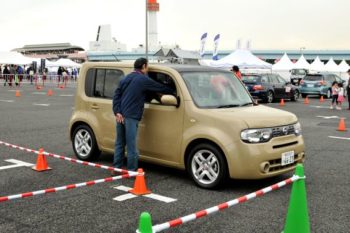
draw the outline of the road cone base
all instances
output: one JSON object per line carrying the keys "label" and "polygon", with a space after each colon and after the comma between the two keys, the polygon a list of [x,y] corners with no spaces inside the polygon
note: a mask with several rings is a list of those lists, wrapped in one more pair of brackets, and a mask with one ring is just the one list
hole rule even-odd
{"label": "road cone base", "polygon": [[345,128],[344,130],[340,129],[342,130],[338,129],[336,130],[342,132],[347,131]]}
{"label": "road cone base", "polygon": [[39,172],[50,170],[52,170],[52,168],[48,167],[45,169],[37,169],[37,167],[35,166],[33,166],[32,169]]}
{"label": "road cone base", "polygon": [[142,195],[151,194],[151,191],[150,190],[142,191],[144,192],[140,191],[136,191],[133,189],[128,191],[133,194],[138,196]]}

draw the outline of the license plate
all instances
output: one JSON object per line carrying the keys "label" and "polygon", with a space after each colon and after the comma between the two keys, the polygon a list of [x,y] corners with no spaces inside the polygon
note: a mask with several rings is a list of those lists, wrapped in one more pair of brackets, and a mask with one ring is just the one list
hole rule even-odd
{"label": "license plate", "polygon": [[312,84],[307,84],[307,87],[314,87],[314,85]]}
{"label": "license plate", "polygon": [[294,151],[290,151],[282,153],[281,160],[281,165],[283,166],[294,163]]}

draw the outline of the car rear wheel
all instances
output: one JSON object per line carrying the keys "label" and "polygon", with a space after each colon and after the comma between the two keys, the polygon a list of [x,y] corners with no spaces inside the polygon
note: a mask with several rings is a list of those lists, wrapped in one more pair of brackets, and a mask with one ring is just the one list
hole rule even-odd
{"label": "car rear wheel", "polygon": [[272,103],[274,99],[274,95],[272,91],[268,91],[266,99],[267,104],[268,103]]}
{"label": "car rear wheel", "polygon": [[187,169],[195,183],[199,186],[203,188],[214,188],[220,185],[224,181],[227,176],[227,165],[223,155],[221,151],[211,144],[204,143],[196,146],[192,149],[189,155],[187,163]]}
{"label": "car rear wheel", "polygon": [[299,98],[300,94],[298,90],[295,90],[293,96],[291,98],[292,101],[297,101]]}
{"label": "car rear wheel", "polygon": [[91,128],[85,125],[79,125],[74,131],[72,137],[72,141],[73,149],[75,153],[76,156],[81,160],[87,161],[95,159],[100,155],[100,152],[98,148],[95,136]]}

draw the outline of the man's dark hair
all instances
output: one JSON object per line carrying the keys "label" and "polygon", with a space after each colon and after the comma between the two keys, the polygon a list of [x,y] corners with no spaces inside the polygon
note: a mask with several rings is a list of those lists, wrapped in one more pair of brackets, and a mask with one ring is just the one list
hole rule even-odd
{"label": "man's dark hair", "polygon": [[145,65],[147,66],[148,62],[149,61],[145,58],[138,58],[134,63],[134,68],[138,70],[141,70],[144,64]]}
{"label": "man's dark hair", "polygon": [[232,67],[232,69],[233,71],[238,72],[239,71],[239,67],[235,65]]}

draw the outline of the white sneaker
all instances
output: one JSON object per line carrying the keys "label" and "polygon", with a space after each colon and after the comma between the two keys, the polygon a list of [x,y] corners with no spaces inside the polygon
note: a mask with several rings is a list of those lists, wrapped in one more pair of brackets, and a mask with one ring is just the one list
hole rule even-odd
{"label": "white sneaker", "polygon": [[330,109],[333,109],[333,106],[330,106]]}
{"label": "white sneaker", "polygon": [[336,107],[337,110],[341,110],[341,107]]}

